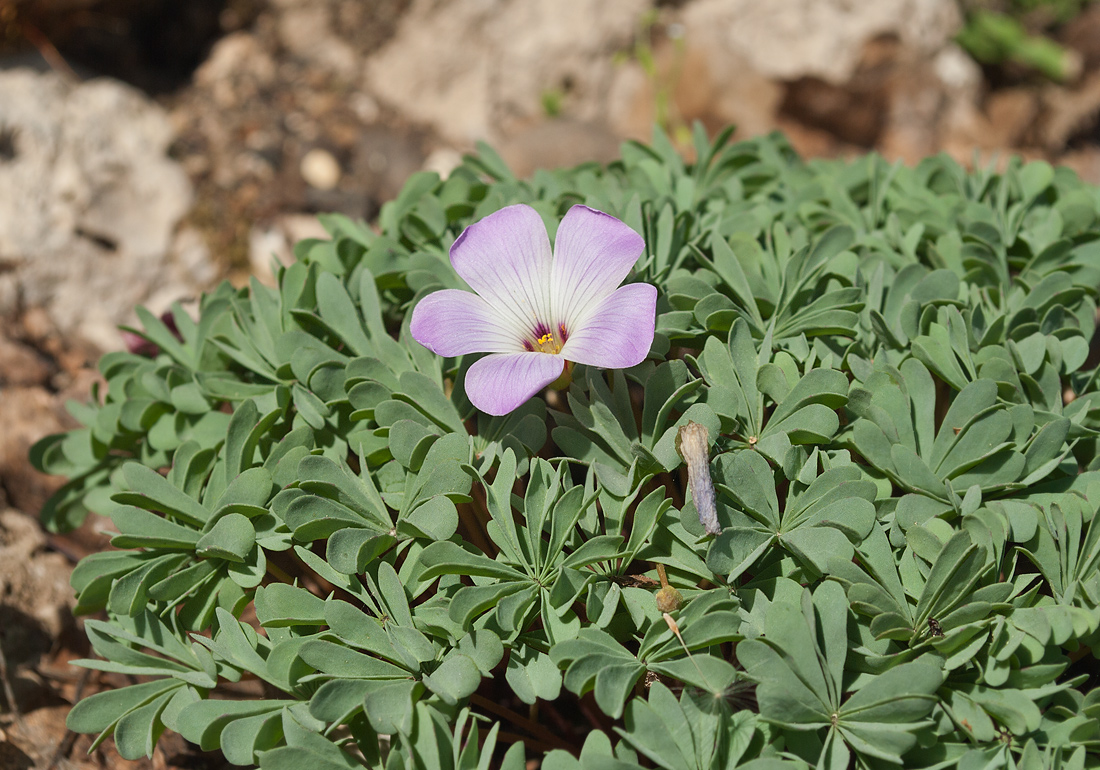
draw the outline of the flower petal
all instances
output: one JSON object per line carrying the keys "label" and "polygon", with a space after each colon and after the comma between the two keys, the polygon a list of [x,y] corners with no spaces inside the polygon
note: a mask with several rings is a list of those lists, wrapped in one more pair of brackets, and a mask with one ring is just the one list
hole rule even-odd
{"label": "flower petal", "polygon": [[574,205],[563,219],[557,231],[551,280],[552,292],[551,305],[555,322],[564,322],[569,332],[573,334],[573,328],[582,325],[590,312],[623,281],[646,247],[641,236],[621,221],[609,215],[582,205]]}
{"label": "flower petal", "polygon": [[545,226],[539,214],[529,206],[518,204],[500,210],[467,227],[450,248],[450,258],[456,272],[504,318],[524,334],[531,334],[536,324],[549,318],[550,277],[552,254]]}
{"label": "flower petal", "polygon": [[568,360],[604,368],[628,368],[644,360],[652,345],[655,328],[656,287],[648,284],[636,283],[620,287],[596,306],[582,327],[572,332],[560,354]]}
{"label": "flower petal", "polygon": [[410,325],[411,335],[421,344],[438,355],[450,357],[476,352],[514,352],[523,350],[522,338],[482,297],[466,291],[448,289],[435,292],[421,299],[414,308]]}
{"label": "flower petal", "polygon": [[566,363],[561,356],[537,352],[489,355],[475,362],[466,373],[465,390],[472,404],[480,410],[491,415],[504,415],[517,408],[560,376]]}

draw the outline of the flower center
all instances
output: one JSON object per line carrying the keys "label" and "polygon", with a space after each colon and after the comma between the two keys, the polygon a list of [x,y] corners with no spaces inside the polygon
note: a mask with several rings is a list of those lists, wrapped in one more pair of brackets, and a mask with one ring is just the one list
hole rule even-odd
{"label": "flower center", "polygon": [[535,327],[530,337],[524,340],[524,348],[530,352],[541,352],[551,354],[559,354],[569,336],[563,324],[558,324],[556,330],[551,330],[546,324],[539,322]]}

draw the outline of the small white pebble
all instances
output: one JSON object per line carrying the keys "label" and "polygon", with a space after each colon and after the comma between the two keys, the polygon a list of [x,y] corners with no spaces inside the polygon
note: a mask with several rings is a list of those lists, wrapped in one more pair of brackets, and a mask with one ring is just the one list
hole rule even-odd
{"label": "small white pebble", "polygon": [[341,170],[338,161],[328,151],[315,147],[304,155],[300,164],[300,173],[304,181],[312,187],[322,190],[330,190],[336,187],[340,180]]}

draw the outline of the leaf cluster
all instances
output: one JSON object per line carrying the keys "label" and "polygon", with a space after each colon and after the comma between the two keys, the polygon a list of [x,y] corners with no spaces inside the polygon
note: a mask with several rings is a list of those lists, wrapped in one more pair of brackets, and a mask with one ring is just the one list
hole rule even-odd
{"label": "leaf cluster", "polygon": [[[86,557],[71,579],[96,657],[82,665],[133,676],[138,684],[85,698],[68,719],[72,729],[114,738],[123,757],[147,756],[167,728],[239,765],[273,768],[519,768],[535,754],[546,768],[1011,767],[1100,766],[1100,691],[1094,686],[1100,625],[1100,395],[1091,351],[1100,282],[1100,192],[1041,162],[968,172],[942,155],[908,169],[872,155],[849,162],[800,161],[780,135],[731,144],[729,130],[710,141],[699,127],[690,164],[659,131],[651,144],[625,143],[620,161],[515,177],[487,146],[447,177],[416,173],[371,227],[336,215],[321,218],[331,237],[297,244],[295,265],[276,268],[277,286],[221,287],[203,298],[197,320],[175,307],[172,326],[142,311],[139,333],[158,347],[155,355],[109,354],[99,364],[107,385],[72,411],[84,427],[42,440],[32,452],[39,469],[69,478],[42,513],[48,527],[70,529],[92,510],[114,523],[113,550]],[[624,372],[577,367],[568,390],[499,418],[477,413],[461,388],[473,356],[441,360],[409,337],[410,308],[431,290],[463,287],[446,253],[466,225],[508,204],[529,203],[553,230],[570,206],[580,202],[623,219],[647,241],[632,278],[658,286],[657,332],[648,360]],[[707,535],[693,500],[676,436],[690,422],[707,428],[719,534]],[[243,679],[261,682],[264,699],[225,695],[218,687]]]}

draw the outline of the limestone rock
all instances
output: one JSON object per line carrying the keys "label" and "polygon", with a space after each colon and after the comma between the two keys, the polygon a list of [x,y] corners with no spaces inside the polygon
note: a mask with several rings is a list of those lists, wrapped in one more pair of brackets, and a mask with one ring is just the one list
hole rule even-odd
{"label": "limestone rock", "polygon": [[154,292],[173,299],[197,293],[214,279],[215,272],[207,254],[191,254],[187,272],[172,279],[176,227],[192,202],[191,184],[182,169],[165,154],[173,134],[165,112],[132,88],[104,78],[73,86],[55,74],[12,70],[0,72],[0,125],[10,138],[10,151],[0,158],[0,255],[6,269],[0,272],[0,317],[10,318],[29,307],[43,307],[60,331],[74,342],[99,350],[117,349],[121,343],[115,326],[131,316],[133,305],[145,303]]}
{"label": "limestone rock", "polygon": [[658,92],[663,90],[670,101],[676,117],[687,124],[699,119],[712,133],[730,124],[737,125],[740,138],[768,132],[776,127],[776,114],[783,96],[782,84],[753,70],[742,56],[728,47],[713,30],[695,30],[688,34],[677,21],[669,26],[681,34],[675,39],[658,38],[653,48],[653,59],[657,72],[652,74],[637,60],[626,61],[616,68],[607,104],[607,121],[614,130],[625,137],[647,142],[651,139],[652,126],[657,116]]}
{"label": "limestone rock", "polygon": [[409,118],[431,125],[443,137],[464,147],[479,138],[498,139],[543,117],[543,95],[560,91],[570,117],[589,122],[600,118],[614,71],[613,54],[631,46],[640,14],[652,4],[647,0],[563,0],[554,3],[523,0],[455,0],[443,4],[435,0],[414,0],[393,38],[366,61],[366,81],[373,94]]}
{"label": "limestone rock", "polygon": [[714,36],[732,53],[743,58],[751,70],[764,76],[786,80],[813,76],[835,84],[845,83],[859,66],[864,44],[878,37],[895,37],[905,47],[932,53],[944,46],[958,30],[961,20],[956,0],[880,0],[872,3],[841,0],[695,0],[684,7],[683,18],[686,39]]}

